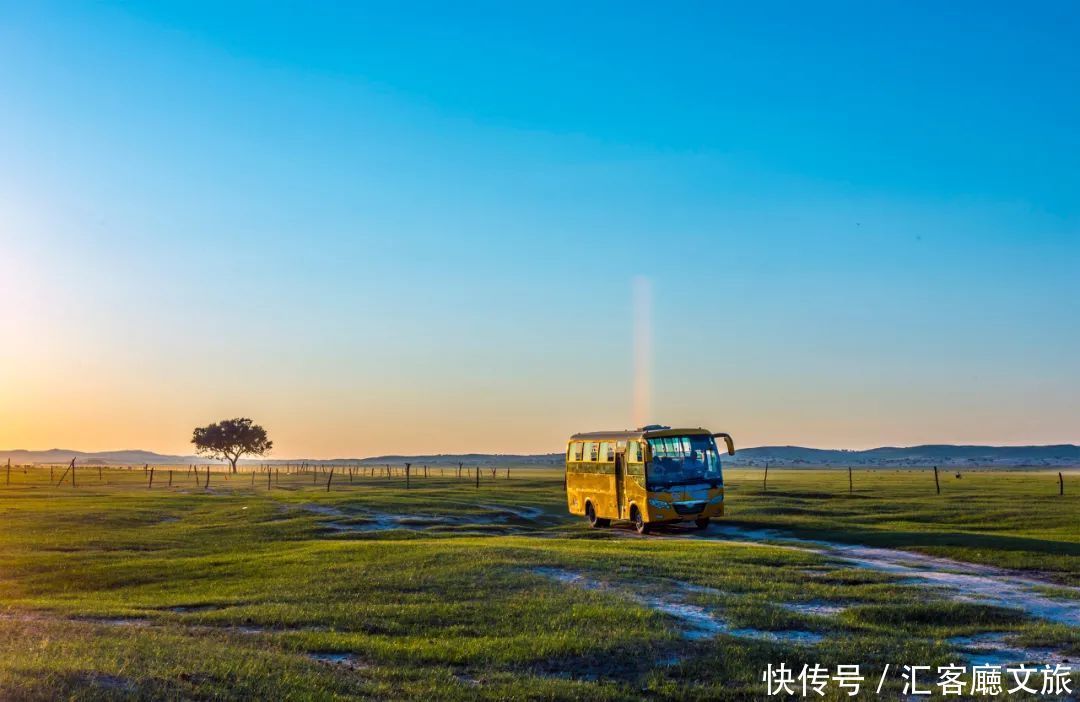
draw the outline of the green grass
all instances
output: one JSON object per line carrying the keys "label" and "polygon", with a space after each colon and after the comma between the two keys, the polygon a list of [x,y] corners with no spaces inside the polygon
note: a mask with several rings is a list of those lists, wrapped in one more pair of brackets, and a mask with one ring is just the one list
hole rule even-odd
{"label": "green grass", "polygon": [[[566,515],[559,471],[514,468],[511,479],[484,477],[481,486],[448,476],[416,479],[408,492],[402,479],[335,476],[333,490],[307,476],[282,476],[282,485],[268,492],[264,478],[213,476],[209,494],[179,470],[170,490],[159,472],[150,491],[141,470],[80,470],[78,489],[53,487],[39,467],[0,489],[0,699],[235,698],[290,699],[740,699],[763,696],[760,676],[767,663],[861,663],[872,676],[886,663],[940,665],[957,661],[946,638],[988,631],[1016,632],[1030,645],[1054,646],[1080,656],[1080,634],[1073,628],[1030,621],[1010,610],[937,598],[884,574],[844,566],[803,550],[693,539],[639,539],[622,530],[590,531]],[[806,536],[899,547],[1050,574],[1062,585],[1080,582],[1078,497],[1047,495],[1049,476],[1028,473],[944,475],[940,498],[925,473],[857,472],[855,496],[848,496],[846,472],[770,471],[769,491],[762,494],[758,471],[729,471],[728,509],[731,523],[789,529]],[[720,610],[733,626],[772,631],[796,629],[826,636],[816,647],[784,644],[727,636],[687,641],[676,620],[641,603],[641,597],[663,597],[685,584],[714,589],[685,593],[686,602]],[[335,531],[329,523],[370,524],[372,513],[453,516],[451,523],[391,532]],[[535,521],[510,517],[490,524],[491,510],[478,505],[528,506],[545,510]],[[783,603],[839,601],[849,608],[831,617],[797,613]],[[552,579],[541,568],[578,574],[603,588],[577,587]],[[309,653],[350,653],[351,666],[322,664]],[[310,505],[340,510],[344,517],[308,511]],[[1047,586],[1065,597],[1069,588]]]}
{"label": "green grass", "polygon": [[916,551],[976,563],[1040,572],[1060,583],[1080,586],[1080,474],[1072,471],[1066,478],[1068,493],[1059,497],[1057,474],[1031,471],[963,470],[958,480],[954,470],[940,472],[942,495],[936,495],[932,471],[924,468],[857,470],[853,476],[854,491],[848,495],[848,473],[843,470],[770,470],[768,489],[763,489],[761,470],[730,470],[727,522],[747,526],[780,527],[800,536]]}

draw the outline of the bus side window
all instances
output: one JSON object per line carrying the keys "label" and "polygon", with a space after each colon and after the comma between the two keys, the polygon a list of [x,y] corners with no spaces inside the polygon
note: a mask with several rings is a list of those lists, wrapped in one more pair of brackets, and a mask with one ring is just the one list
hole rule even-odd
{"label": "bus side window", "polygon": [[614,461],[614,453],[612,443],[604,441],[606,442],[600,442],[599,447],[599,460],[602,462],[610,462]]}
{"label": "bus side window", "polygon": [[643,450],[643,443],[633,440],[628,448],[628,455],[631,455],[627,463],[627,474],[630,475],[643,478],[645,477],[645,460]]}
{"label": "bus side window", "polygon": [[570,462],[582,462],[582,442],[571,442],[568,457]]}
{"label": "bus side window", "polygon": [[598,448],[596,442],[586,441],[584,444],[584,453],[583,460],[594,462],[598,460],[597,451],[598,453]]}

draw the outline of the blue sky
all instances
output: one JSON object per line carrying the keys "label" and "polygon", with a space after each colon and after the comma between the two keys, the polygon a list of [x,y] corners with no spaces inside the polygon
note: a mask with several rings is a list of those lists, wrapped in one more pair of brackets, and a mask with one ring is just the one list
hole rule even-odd
{"label": "blue sky", "polygon": [[402,4],[158,3],[0,3],[0,231],[4,337],[21,340],[2,350],[0,446],[183,449],[192,425],[228,415],[252,415],[270,427],[282,455],[360,455],[394,451],[554,451],[569,432],[630,423],[631,279],[644,274],[654,289],[653,418],[731,431],[742,444],[787,443],[845,447],[932,442],[1041,443],[1076,441],[1080,408],[1080,93],[1079,10],[1074,3],[868,3],[759,5],[595,3]]}

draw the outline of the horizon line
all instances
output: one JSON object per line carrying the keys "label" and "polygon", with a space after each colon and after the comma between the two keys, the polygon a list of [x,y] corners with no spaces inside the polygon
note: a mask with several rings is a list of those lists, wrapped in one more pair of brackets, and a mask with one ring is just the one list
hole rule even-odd
{"label": "horizon line", "polygon": [[[913,449],[931,447],[1004,449],[1013,448],[1044,448],[1067,447],[1080,448],[1079,443],[1065,442],[1063,443],[1037,444],[1020,443],[1014,444],[935,443],[903,445],[885,444],[868,448],[850,448],[822,447],[794,444],[767,444],[737,448],[735,452],[763,449],[790,448],[819,451],[834,451],[854,453],[862,453],[885,449]],[[308,456],[288,457],[265,456],[245,457],[239,460],[251,462],[286,462],[309,461],[331,462],[340,461],[367,461],[384,458],[447,457],[475,455],[482,456],[504,456],[530,458],[561,455],[560,451],[532,453],[469,451],[452,453],[429,452],[423,453],[386,453],[364,456],[341,456],[322,458]],[[44,453],[51,452],[92,455],[143,452],[165,457],[196,458],[202,460],[216,460],[193,453],[164,453],[150,449],[136,448],[90,451],[55,447],[46,449],[0,449],[0,454],[29,453]]]}

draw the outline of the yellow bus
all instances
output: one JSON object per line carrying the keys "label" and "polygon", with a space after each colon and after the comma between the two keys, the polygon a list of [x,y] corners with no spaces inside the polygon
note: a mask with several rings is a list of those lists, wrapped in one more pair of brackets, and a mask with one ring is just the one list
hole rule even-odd
{"label": "yellow bus", "polygon": [[653,524],[692,521],[700,529],[707,527],[711,519],[724,515],[724,488],[720,456],[714,438],[725,440],[728,455],[734,455],[733,439],[727,433],[714,433],[702,428],[689,429],[650,425],[633,431],[592,432],[576,434],[569,438],[566,455],[565,483],[569,513],[585,516],[591,527],[606,527],[614,520],[629,520],[639,533],[645,534]]}

